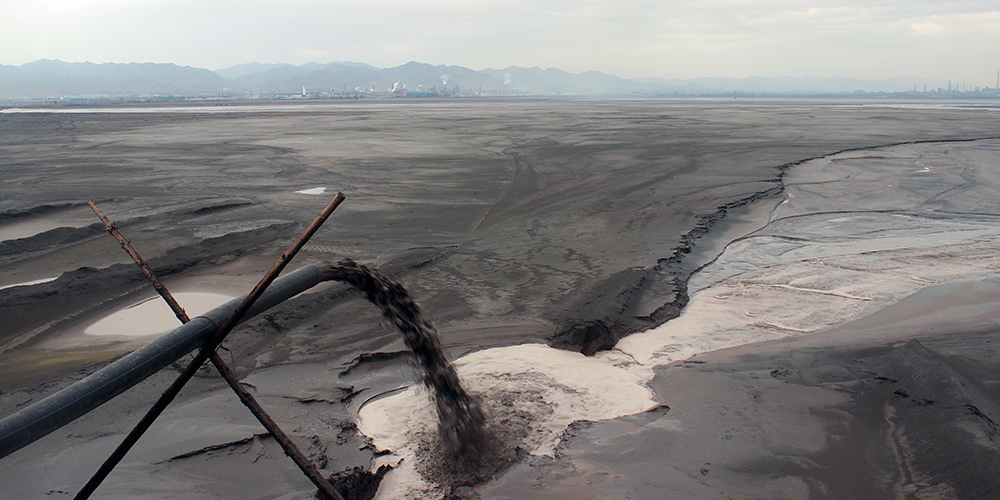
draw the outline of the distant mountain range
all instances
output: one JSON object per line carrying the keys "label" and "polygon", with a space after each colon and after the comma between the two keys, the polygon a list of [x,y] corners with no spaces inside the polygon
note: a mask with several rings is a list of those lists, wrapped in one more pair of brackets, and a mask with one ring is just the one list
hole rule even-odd
{"label": "distant mountain range", "polygon": [[301,65],[252,63],[233,66],[215,71],[172,64],[142,63],[70,63],[54,60],[41,60],[17,66],[0,65],[0,99],[103,95],[116,96],[151,95],[174,96],[203,96],[290,95],[301,94],[303,87],[308,94],[405,91],[415,93],[457,94],[592,95],[663,94],[705,95],[729,93],[817,94],[822,93],[923,91],[949,87],[946,80],[904,77],[882,80],[861,80],[852,78],[776,77],[668,79],[658,78],[627,79],[595,71],[574,74],[553,68],[546,69],[517,67],[477,70],[459,66],[433,65],[413,61],[397,67],[381,68],[355,62],[310,63]]}
{"label": "distant mountain range", "polygon": [[166,94],[179,95],[216,94],[233,84],[212,71],[169,64],[140,63],[118,64],[69,63],[52,60],[41,60],[17,66],[0,66],[0,97],[65,96],[95,94],[124,95],[137,94]]}

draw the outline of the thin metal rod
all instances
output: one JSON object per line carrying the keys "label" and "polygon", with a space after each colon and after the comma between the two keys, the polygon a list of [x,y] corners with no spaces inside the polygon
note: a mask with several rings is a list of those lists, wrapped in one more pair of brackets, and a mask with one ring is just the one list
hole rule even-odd
{"label": "thin metal rod", "polygon": [[[213,338],[219,327],[245,298],[244,294],[199,316],[100,369],[60,390],[0,419],[0,459],[32,443],[98,407],[186,355],[202,347]],[[316,265],[306,265],[293,272],[286,272],[269,287],[244,317],[244,321],[277,305],[322,282],[321,270]]]}
{"label": "thin metal rod", "polygon": [[[317,487],[321,491],[329,497],[338,500],[343,500],[338,493],[270,416],[249,391],[242,386],[235,372],[214,349],[209,355],[209,359],[226,382],[238,396],[240,400],[275,439],[282,448],[284,452]],[[132,244],[120,232],[116,224],[111,222],[91,199],[88,204],[102,221],[107,230],[133,259],[139,268],[182,323],[188,323],[191,319],[165,286],[158,279]],[[95,490],[99,483],[94,485]]]}
{"label": "thin metal rod", "polygon": [[300,236],[278,260],[265,275],[244,301],[233,313],[220,328],[214,341],[216,347],[235,326],[252,305],[308,241],[329,217],[345,198],[343,194],[339,192],[316,218],[310,224]]}
{"label": "thin metal rod", "polygon": [[[102,465],[92,478],[74,498],[78,500],[87,499],[134,445],[199,369],[227,335],[263,292],[326,220],[344,199],[344,194],[338,193],[302,234],[277,261],[246,298],[225,321],[216,334],[199,352],[194,359],[153,405]],[[334,490],[332,495],[326,492],[323,493],[333,500],[343,500]]]}
{"label": "thin metal rod", "polygon": [[109,220],[92,199],[87,203],[104,224],[107,231],[110,234],[119,242],[121,246],[133,259],[154,288],[167,303],[179,320],[185,323],[191,321],[184,310],[155,276],[143,259],[130,243],[130,241],[124,238],[119,231],[116,224]]}
{"label": "thin metal rod", "polygon": [[255,416],[281,446],[285,453],[329,500],[344,500],[340,494],[308,459],[292,441],[289,437],[265,411],[254,397],[243,387],[230,367],[224,363],[217,352],[212,351],[209,358],[223,377],[238,396],[243,403]]}

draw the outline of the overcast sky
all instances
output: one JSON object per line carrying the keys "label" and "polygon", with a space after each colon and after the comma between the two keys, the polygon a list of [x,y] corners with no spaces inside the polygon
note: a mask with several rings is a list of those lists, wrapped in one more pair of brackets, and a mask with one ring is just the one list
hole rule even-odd
{"label": "overcast sky", "polygon": [[849,76],[875,79],[904,76],[950,79],[975,85],[995,85],[1000,63],[1000,3],[996,1],[878,0],[756,1],[724,0],[595,1],[579,0],[358,0],[346,1],[314,0],[0,0],[0,64],[20,64],[43,58],[75,62],[169,62],[214,70],[245,62],[306,62],[361,61],[380,67],[398,66],[412,60],[434,64],[453,64],[477,69],[522,66],[555,67],[573,72],[596,70],[624,77],[771,76]]}

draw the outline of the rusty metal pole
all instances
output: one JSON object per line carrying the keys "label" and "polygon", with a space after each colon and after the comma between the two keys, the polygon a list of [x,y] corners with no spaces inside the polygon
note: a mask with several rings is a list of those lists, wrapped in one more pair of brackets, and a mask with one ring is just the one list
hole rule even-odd
{"label": "rusty metal pole", "polygon": [[[130,432],[123,441],[105,461],[94,475],[74,498],[80,500],[88,498],[170,403],[204,363],[264,291],[339,205],[344,199],[344,195],[339,192],[290,247],[281,256],[246,298],[225,321],[212,340],[206,343],[195,358],[154,404]],[[328,491],[321,487],[323,494],[332,500],[344,500],[331,486]]]}
{"label": "rusty metal pole", "polygon": [[[10,414],[0,418],[0,460],[98,407],[190,353],[203,347],[213,338],[219,327],[245,298],[245,294],[194,318],[188,323],[152,340],[147,344],[93,372],[85,377]],[[285,273],[271,285],[244,317],[244,321],[301,293],[324,281],[320,268],[314,265],[306,265],[293,272]]]}
{"label": "rusty metal pole", "polygon": [[145,276],[160,295],[164,299],[175,314],[184,324],[190,321],[186,313],[183,309],[166,289],[159,281],[139,254],[134,248],[129,241],[124,238],[120,233],[116,225],[110,221],[92,200],[88,200],[88,204],[104,224],[107,231],[110,234],[118,241],[123,249],[131,256]]}
{"label": "rusty metal pole", "polygon": [[[269,415],[249,391],[242,386],[235,371],[227,364],[216,351],[212,349],[208,358],[223,378],[236,394],[240,400],[275,439],[282,448],[285,453],[316,486],[329,497],[336,500],[343,500],[336,491],[287,435]],[[112,223],[91,199],[87,203],[104,224],[106,229],[120,244],[123,249],[129,254],[146,277],[182,323],[188,323],[191,319],[168,290],[158,279],[132,244],[120,232],[116,224]]]}

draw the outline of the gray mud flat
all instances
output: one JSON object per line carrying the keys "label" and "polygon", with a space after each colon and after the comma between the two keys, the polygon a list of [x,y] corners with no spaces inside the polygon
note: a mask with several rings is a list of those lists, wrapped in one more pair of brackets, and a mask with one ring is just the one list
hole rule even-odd
{"label": "gray mud flat", "polygon": [[[948,294],[963,290],[946,286],[927,289],[874,317],[816,336],[734,348],[710,353],[659,370],[651,385],[661,399],[672,406],[604,422],[580,422],[569,429],[554,462],[516,468],[509,481],[539,486],[556,473],[569,478],[567,490],[585,492],[595,470],[604,472],[600,498],[652,499],[657,498],[992,498],[1000,494],[1000,447],[996,417],[1000,409],[996,393],[1000,347],[996,329],[966,320],[974,308],[948,306]],[[1000,288],[996,280],[974,286],[989,299],[977,304],[979,313],[995,317]],[[914,325],[905,323],[915,309],[935,311],[922,317],[922,333],[915,337]]]}
{"label": "gray mud flat", "polygon": [[[783,169],[808,159],[845,150],[919,141],[1000,137],[996,111],[982,106],[951,107],[863,106],[843,103],[689,102],[626,100],[525,99],[331,104],[297,111],[28,114],[0,114],[0,227],[30,222],[43,232],[0,242],[0,287],[56,277],[55,281],[0,289],[0,413],[6,414],[58,388],[134,346],[130,341],[90,340],[80,332],[87,325],[149,293],[139,273],[99,226],[78,222],[46,231],[54,219],[73,218],[88,198],[95,199],[175,291],[237,292],[247,290],[328,199],[295,192],[320,187],[345,193],[348,199],[302,254],[303,261],[353,258],[404,282],[441,333],[445,349],[454,354],[536,340],[588,352],[678,315],[687,300],[685,283],[689,272],[716,255],[729,222],[725,215],[752,200],[779,194]],[[275,417],[328,473],[369,464],[377,451],[357,431],[353,420],[362,404],[415,382],[399,336],[352,290],[332,285],[289,301],[235,331],[227,343],[235,366]],[[305,498],[313,491],[215,377],[205,376],[192,385],[100,491],[110,498],[159,498],[190,491],[190,497]],[[92,457],[104,455],[172,376],[164,372],[98,410],[0,462],[0,477],[16,497],[38,497],[49,492],[75,491],[91,472]],[[591,485],[606,478],[595,468]],[[274,479],[263,487],[253,477]]]}

